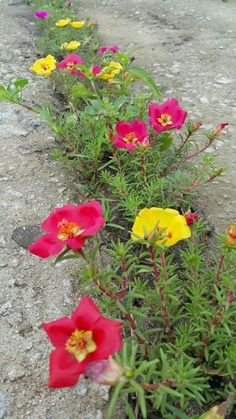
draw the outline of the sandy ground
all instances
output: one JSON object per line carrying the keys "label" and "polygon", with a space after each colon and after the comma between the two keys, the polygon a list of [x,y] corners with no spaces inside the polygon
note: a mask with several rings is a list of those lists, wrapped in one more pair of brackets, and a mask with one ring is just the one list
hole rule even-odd
{"label": "sandy ground", "polygon": [[[51,152],[55,145],[54,140],[47,129],[35,115],[18,107],[1,103],[0,108],[0,148],[1,152],[0,171],[0,337],[0,418],[22,419],[103,419],[103,409],[107,404],[107,389],[85,380],[72,389],[48,390],[47,386],[48,376],[48,355],[52,347],[41,327],[42,321],[48,321],[70,314],[78,304],[79,299],[77,282],[72,275],[76,267],[69,263],[54,268],[51,261],[43,261],[31,255],[24,249],[38,232],[36,227],[49,213],[54,207],[72,201],[84,200],[78,185],[75,189],[73,179],[52,160]],[[50,92],[47,80],[33,75],[28,70],[35,56],[33,45],[34,29],[31,9],[14,0],[10,3],[4,0],[0,4],[0,42],[1,54],[0,71],[2,82],[7,83],[12,77],[29,78],[34,81],[27,96],[30,102],[38,103],[49,98]]]}
{"label": "sandy ground", "polygon": [[109,0],[104,1],[96,0],[79,0],[79,12],[81,17],[88,16],[99,23],[101,35],[104,43],[111,44],[115,43],[133,52],[136,57],[136,64],[143,66],[150,71],[161,88],[164,97],[177,97],[181,104],[188,112],[190,117],[203,122],[205,128],[209,129],[222,122],[229,122],[230,126],[222,136],[222,141],[218,141],[216,148],[208,151],[217,157],[219,165],[227,168],[225,175],[215,181],[208,187],[204,187],[198,201],[211,223],[215,226],[217,232],[224,231],[226,224],[231,220],[236,218],[236,110],[236,0],[230,0],[224,2],[217,0]]}

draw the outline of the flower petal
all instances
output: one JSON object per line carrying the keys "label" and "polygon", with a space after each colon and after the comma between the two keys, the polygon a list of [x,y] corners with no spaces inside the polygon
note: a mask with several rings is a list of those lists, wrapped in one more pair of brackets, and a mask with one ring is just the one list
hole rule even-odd
{"label": "flower petal", "polygon": [[76,325],[79,329],[91,330],[91,328],[98,320],[101,316],[101,312],[100,311],[95,304],[88,296],[84,296],[81,301],[79,305],[72,315],[71,319]]}
{"label": "flower petal", "polygon": [[103,317],[100,318],[95,325],[93,332],[93,338],[95,341],[97,346],[97,350],[92,354],[90,355],[89,362],[93,359],[93,360],[98,359],[104,359],[116,352],[120,351],[122,344],[122,339],[121,330],[122,322],[117,321]]}
{"label": "flower petal", "polygon": [[46,323],[42,323],[43,328],[47,334],[51,342],[54,347],[59,347],[64,346],[71,334],[76,328],[75,324],[71,319],[67,317],[64,317],[57,320],[50,322]]}
{"label": "flower petal", "polygon": [[50,374],[49,387],[55,388],[70,387],[76,385],[78,381],[80,374],[84,372],[86,364],[78,362],[74,356],[70,354],[64,349],[59,348],[61,349],[57,349],[50,353]]}
{"label": "flower petal", "polygon": [[35,242],[31,244],[28,248],[29,252],[38,256],[42,258],[46,258],[52,256],[54,256],[61,252],[64,246],[63,242],[58,240],[58,239],[55,235],[51,234],[48,234],[44,235]]}
{"label": "flower petal", "polygon": [[42,228],[48,232],[57,233],[59,229],[58,224],[61,220],[65,219],[68,221],[75,221],[73,217],[74,217],[76,207],[73,205],[67,205],[62,207],[54,209],[47,218],[41,225]]}

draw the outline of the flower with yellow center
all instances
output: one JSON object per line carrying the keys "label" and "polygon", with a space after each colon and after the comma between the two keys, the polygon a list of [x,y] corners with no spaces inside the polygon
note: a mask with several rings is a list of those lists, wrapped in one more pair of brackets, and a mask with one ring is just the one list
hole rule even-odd
{"label": "flower with yellow center", "polygon": [[181,240],[191,237],[191,231],[187,224],[185,217],[181,215],[178,211],[170,208],[165,209],[154,207],[150,208],[145,208],[140,211],[135,220],[132,230],[133,233],[130,238],[134,241],[151,238],[157,236],[156,244],[162,244],[168,247],[172,246]]}
{"label": "flower with yellow center", "polygon": [[158,123],[164,127],[169,126],[167,125],[172,125],[173,123],[172,116],[170,114],[167,113],[161,114],[160,117],[157,118]]}
{"label": "flower with yellow center", "polygon": [[36,60],[34,64],[29,69],[39,75],[45,76],[49,76],[56,68],[56,60],[52,55],[48,55],[47,57]]}
{"label": "flower with yellow center", "polygon": [[226,242],[229,246],[236,246],[236,222],[233,222],[229,224],[227,229]]}
{"label": "flower with yellow center", "polygon": [[64,27],[70,24],[71,22],[72,21],[68,18],[64,19],[62,19],[57,21],[55,25],[59,27]]}
{"label": "flower with yellow center", "polygon": [[77,361],[81,362],[85,360],[88,354],[93,353],[97,348],[96,344],[92,338],[93,338],[93,332],[90,330],[81,330],[75,329],[72,333],[70,337],[67,341],[65,345],[65,349],[70,353],[76,357]]}
{"label": "flower with yellow center", "polygon": [[84,232],[84,229],[81,229],[79,225],[75,223],[71,222],[68,222],[68,221],[64,219],[58,223],[59,230],[57,234],[58,239],[61,240],[66,240],[74,238],[78,236]]}
{"label": "flower with yellow center", "polygon": [[69,41],[71,42],[66,42],[61,45],[61,49],[64,50],[73,51],[79,48],[81,44],[79,41]]}
{"label": "flower with yellow center", "polygon": [[81,28],[85,25],[85,21],[73,21],[72,23],[71,21],[71,26],[76,29],[80,29]]}
{"label": "flower with yellow center", "polygon": [[102,73],[99,77],[104,80],[108,80],[113,78],[121,72],[123,68],[121,64],[117,62],[111,61],[108,66],[103,67],[102,72]]}

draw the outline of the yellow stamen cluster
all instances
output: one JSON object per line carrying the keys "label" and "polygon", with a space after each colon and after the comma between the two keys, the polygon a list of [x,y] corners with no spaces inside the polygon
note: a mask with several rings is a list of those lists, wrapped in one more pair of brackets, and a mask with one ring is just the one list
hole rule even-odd
{"label": "yellow stamen cluster", "polygon": [[66,343],[65,348],[68,352],[75,356],[76,360],[80,362],[84,361],[86,359],[87,355],[95,351],[97,348],[96,344],[93,339],[93,335],[92,331],[88,330],[81,330],[75,329]]}
{"label": "yellow stamen cluster", "polygon": [[58,239],[61,240],[66,240],[71,239],[80,235],[84,230],[77,224],[72,222],[68,222],[68,221],[64,219],[58,223],[59,230],[57,234]]}
{"label": "yellow stamen cluster", "polygon": [[173,122],[172,117],[170,114],[164,113],[165,114],[161,114],[160,117],[157,118],[157,122],[164,127],[170,125],[172,125]]}
{"label": "yellow stamen cluster", "polygon": [[133,144],[137,143],[138,139],[135,133],[133,132],[132,132],[128,134],[124,137],[123,136],[123,140],[127,143],[129,143]]}

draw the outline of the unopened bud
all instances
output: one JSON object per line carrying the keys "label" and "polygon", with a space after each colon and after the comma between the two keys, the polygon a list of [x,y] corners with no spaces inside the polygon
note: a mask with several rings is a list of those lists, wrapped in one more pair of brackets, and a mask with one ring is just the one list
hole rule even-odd
{"label": "unopened bud", "polygon": [[124,375],[124,370],[122,366],[115,360],[110,356],[107,360],[103,360],[90,363],[87,367],[85,371],[85,374],[92,380],[100,384],[112,386],[116,385],[121,379]]}
{"label": "unopened bud", "polygon": [[226,242],[229,246],[236,246],[236,222],[233,222],[229,224],[227,229]]}
{"label": "unopened bud", "polygon": [[220,123],[222,124],[218,124],[214,130],[214,132],[213,130],[215,136],[219,136],[224,128],[230,124],[228,123]]}
{"label": "unopened bud", "polygon": [[191,212],[190,210],[184,214],[185,220],[186,218],[187,225],[191,225],[192,224],[200,219],[199,215],[195,212]]}
{"label": "unopened bud", "polygon": [[197,121],[193,123],[192,126],[192,132],[196,131],[197,130],[202,126],[202,122],[201,121]]}

